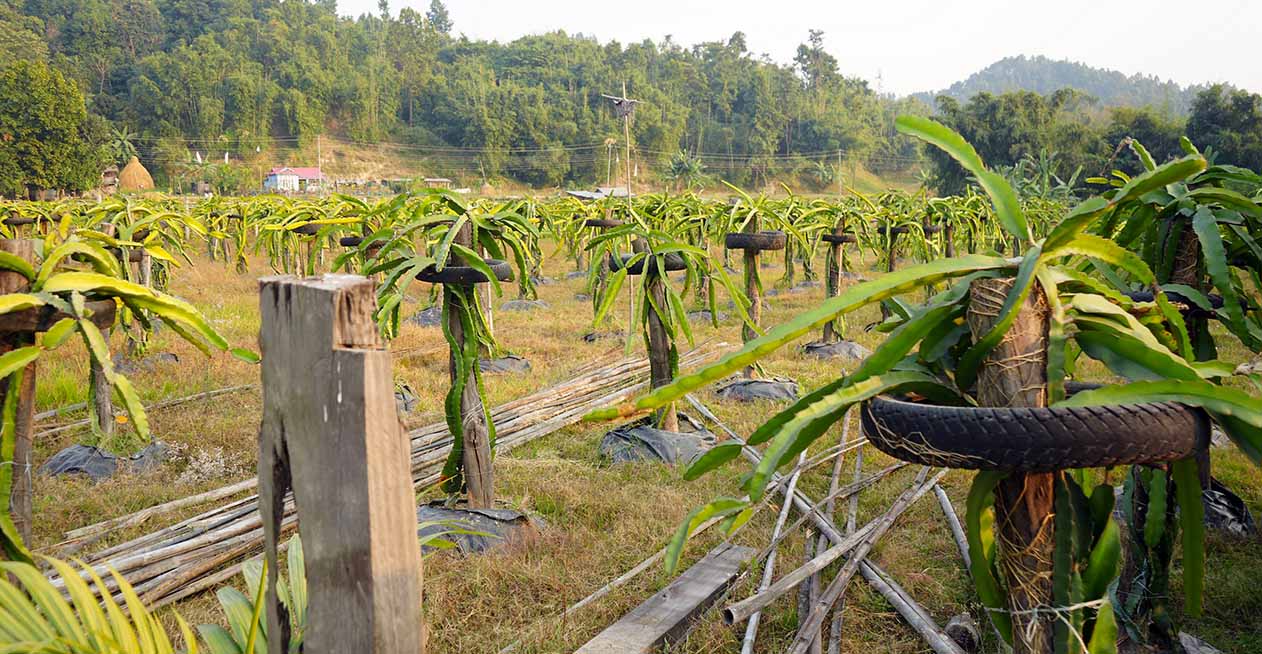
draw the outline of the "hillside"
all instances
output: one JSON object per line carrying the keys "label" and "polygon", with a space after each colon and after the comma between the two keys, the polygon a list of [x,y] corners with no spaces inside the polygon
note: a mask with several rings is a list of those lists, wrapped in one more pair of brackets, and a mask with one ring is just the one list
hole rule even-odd
{"label": "hillside", "polygon": [[964,101],[979,92],[1000,93],[1017,90],[1025,90],[1046,94],[1068,87],[1083,91],[1098,99],[1104,106],[1152,106],[1182,116],[1188,114],[1195,94],[1204,88],[1200,86],[1183,87],[1171,81],[1164,81],[1155,76],[1138,74],[1129,76],[1117,71],[1089,66],[1081,63],[1064,60],[1054,60],[1041,56],[1027,57],[1023,55],[1002,59],[941,91],[919,93],[914,96],[933,106],[936,96],[945,95]]}

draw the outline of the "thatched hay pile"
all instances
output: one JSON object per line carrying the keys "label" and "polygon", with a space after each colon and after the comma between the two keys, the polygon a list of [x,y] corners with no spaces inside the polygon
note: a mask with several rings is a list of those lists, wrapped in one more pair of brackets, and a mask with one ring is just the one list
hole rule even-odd
{"label": "thatched hay pile", "polygon": [[136,191],[151,190],[155,187],[151,175],[134,155],[118,175],[118,187],[120,191]]}

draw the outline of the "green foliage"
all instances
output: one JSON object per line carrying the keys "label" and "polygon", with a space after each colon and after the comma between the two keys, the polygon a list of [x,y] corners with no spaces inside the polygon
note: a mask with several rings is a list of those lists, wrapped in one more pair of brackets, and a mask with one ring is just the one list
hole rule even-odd
{"label": "green foliage", "polygon": [[[592,413],[591,418],[607,418],[655,408],[751,363],[839,315],[947,280],[959,280],[918,308],[900,303],[885,327],[894,327],[886,341],[853,373],[824,386],[768,420],[749,439],[750,445],[768,443],[761,460],[743,481],[750,502],[761,499],[774,473],[828,430],[850,405],[880,393],[911,389],[937,403],[976,404],[974,382],[977,365],[1005,334],[1018,305],[1037,283],[1053,304],[1054,328],[1049,335],[1048,377],[1054,398],[1061,397],[1064,378],[1078,356],[1095,357],[1132,382],[1079,393],[1057,404],[1071,406],[1172,402],[1203,408],[1251,456],[1262,450],[1262,398],[1214,382],[1231,374],[1231,364],[1191,360],[1187,325],[1170,304],[1152,269],[1137,255],[1086,230],[1095,229],[1111,235],[1124,217],[1145,212],[1146,203],[1163,193],[1186,197],[1182,186],[1210,173],[1204,158],[1194,153],[1163,165],[1147,161],[1147,173],[1118,182],[1117,189],[1079,204],[1048,229],[1033,230],[1007,181],[985,169],[975,149],[958,134],[931,120],[902,116],[898,128],[934,143],[982,183],[1008,236],[1021,243],[1023,256],[1008,260],[974,255],[936,260],[854,286],[750,342],[739,351],[624,406]],[[1102,499],[1109,490],[1096,489],[1089,500],[1074,477],[1066,477],[1057,491],[1057,543],[1054,581],[1058,605],[1099,604],[1098,611],[1074,609],[1069,629],[1058,628],[1058,637],[1065,646],[1080,635],[1093,651],[1112,651],[1111,637],[1091,638],[1096,623],[1107,636],[1117,626],[1105,593],[1118,568],[1119,534]],[[989,494],[998,478],[981,474],[970,496],[968,517],[975,580],[986,604],[995,607],[1003,594],[996,584],[985,534]],[[953,329],[967,310],[971,280],[997,275],[1015,280],[993,330],[974,341],[967,330]],[[1192,559],[1185,569],[1185,590],[1199,595],[1203,580],[1201,528],[1185,531],[1184,550]],[[1176,464],[1175,477],[1181,481],[1176,497],[1185,515],[1196,516],[1195,468]],[[1157,515],[1138,527],[1141,541],[1166,538],[1167,526]],[[1134,301],[1121,293],[1134,285],[1154,292],[1152,302]],[[727,497],[706,508],[712,513],[732,513],[742,509]],[[1216,191],[1215,200],[1247,209],[1248,201]],[[698,474],[732,455],[727,450],[704,463]],[[1204,242],[1211,226],[1204,218],[1197,232]],[[939,342],[948,331],[953,338],[945,348]],[[1084,274],[1085,269],[1098,273],[1103,282]],[[692,527],[683,526],[677,547]],[[1189,597],[1189,608],[1199,606],[1199,598]]]}
{"label": "green foliage", "polygon": [[[41,308],[57,318],[30,346],[19,348],[0,356],[0,379],[7,380],[11,388],[19,384],[27,365],[56,350],[77,335],[83,343],[92,361],[98,364],[129,416],[139,442],[150,439],[148,420],[136,390],[125,376],[115,370],[107,341],[94,321],[95,312],[103,310],[102,303],[111,303],[118,309],[115,320],[127,324],[133,316],[147,332],[157,320],[208,355],[225,350],[247,361],[258,361],[257,355],[242,348],[232,348],[195,307],[160,290],[143,286],[128,279],[125,250],[142,248],[158,261],[173,265],[176,261],[164,246],[173,243],[173,249],[182,252],[178,239],[184,225],[196,230],[197,222],[151,206],[134,206],[131,200],[116,199],[93,207],[96,211],[65,215],[37,244],[37,266],[10,255],[0,256],[0,268],[21,275],[30,281],[28,292],[0,295],[0,314]],[[13,480],[15,404],[18,393],[7,393],[0,439],[0,496],[7,497]],[[13,559],[30,560],[7,511],[0,513],[0,546]],[[116,237],[91,228],[112,224]],[[91,422],[96,424],[95,403],[88,402]],[[61,209],[84,209],[80,206],[64,205]]]}
{"label": "green foliage", "polygon": [[[216,596],[227,622],[226,628],[217,624],[202,624],[196,628],[210,654],[244,654],[254,652],[268,652],[268,635],[264,606],[266,583],[268,573],[266,562],[260,558],[254,558],[242,564],[241,575],[248,594],[229,586],[217,590]],[[289,620],[289,642],[287,652],[291,654],[302,652],[308,625],[309,611],[305,556],[300,535],[294,534],[285,545],[286,574],[276,574],[276,594]],[[455,548],[455,544],[445,537],[458,534],[484,536],[488,534],[471,530],[456,521],[422,522],[418,527],[427,534],[418,541],[418,547],[430,547],[436,550]],[[196,644],[186,634],[186,642],[192,643],[193,649],[187,654],[196,654]]]}
{"label": "green foliage", "polygon": [[[1073,88],[1090,95],[1106,106],[1138,107],[1151,106],[1171,114],[1182,115],[1187,113],[1192,103],[1197,87],[1184,88],[1155,76],[1138,74],[1128,76],[1116,71],[1096,68],[1078,62],[1051,60],[1045,56],[1019,56],[1003,58],[938,93],[963,102],[980,93],[1001,94],[1019,90],[1026,90],[1041,94],[1049,94],[1064,88]],[[923,93],[922,98],[926,103],[934,99]]]}
{"label": "green foliage", "polygon": [[[248,595],[230,586],[219,589],[215,595],[228,622],[227,628],[214,624],[198,625],[197,630],[210,654],[238,654],[269,651],[264,601],[268,574],[266,562],[258,557],[243,563],[241,573]],[[308,600],[304,553],[300,537],[296,533],[286,544],[287,575],[277,574],[276,594],[289,620],[289,654],[301,652],[307,628]]]}
{"label": "green foliage", "polygon": [[95,132],[99,124],[89,119],[82,94],[73,82],[43,63],[19,60],[0,67],[0,196],[23,197],[30,192],[47,189],[85,190],[98,185],[103,158],[100,144],[104,135]]}
{"label": "green foliage", "polygon": [[892,132],[893,101],[883,100],[862,81],[841,76],[818,31],[811,34],[793,67],[766,62],[747,49],[743,35],[686,48],[671,41],[602,44],[585,36],[552,32],[499,43],[457,38],[446,6],[435,0],[425,9],[401,8],[395,17],[384,11],[343,19],[330,2],[150,0],[43,0],[22,4],[22,11],[0,13],[0,48],[32,41],[39,47],[22,48],[21,56],[40,60],[48,50],[58,53],[53,63],[91,97],[89,110],[116,125],[132,126],[142,161],[161,176],[173,177],[192,151],[228,151],[238,159],[253,156],[257,147],[310,146],[316,134],[331,134],[357,141],[393,140],[440,149],[425,166],[447,176],[479,169],[484,180],[509,177],[538,186],[605,180],[610,159],[599,145],[608,137],[622,138],[621,124],[600,94],[614,92],[611,80],[626,80],[629,94],[645,103],[631,124],[635,163],[641,169],[667,170],[671,156],[682,150],[730,155],[705,162],[711,173],[731,181],[767,183],[773,175],[792,174],[809,153],[843,151],[858,161],[872,154],[901,165],[914,154],[911,142]]}
{"label": "green foliage", "polygon": [[[62,590],[55,588],[34,564],[25,562],[0,562],[0,622],[0,652],[39,652],[49,654],[175,654],[176,650],[161,622],[141,602],[134,588],[120,575],[111,570],[111,581],[118,585],[113,589],[90,567],[82,565],[82,572],[63,562],[53,559],[44,559],[66,583],[67,602]],[[197,654],[198,648],[192,632],[178,613],[176,620],[188,654]],[[124,604],[121,608],[114,596],[120,595]],[[90,580],[91,585],[80,577],[81,572]]]}
{"label": "green foliage", "polygon": [[1199,93],[1193,103],[1192,111],[1187,124],[1187,135],[1192,141],[1212,148],[1224,163],[1230,163],[1255,170],[1262,169],[1262,96],[1254,93],[1217,84]]}

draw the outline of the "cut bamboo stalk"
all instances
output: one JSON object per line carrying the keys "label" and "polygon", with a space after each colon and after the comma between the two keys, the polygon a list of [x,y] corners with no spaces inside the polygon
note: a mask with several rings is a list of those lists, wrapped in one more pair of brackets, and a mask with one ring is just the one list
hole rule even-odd
{"label": "cut bamboo stalk", "polygon": [[[221,395],[240,391],[255,388],[257,384],[249,384],[223,388],[174,399],[162,401],[144,408],[146,412],[163,409],[194,401],[209,399]],[[91,419],[84,419],[48,429],[37,433],[36,437],[43,438],[67,431],[88,426]]]}
{"label": "cut bamboo stalk", "polygon": [[966,654],[956,643],[942,632],[924,608],[920,605],[885,572],[869,560],[864,560],[859,567],[859,572],[864,579],[886,599],[929,645],[936,654]]}
{"label": "cut bamboo stalk", "polygon": [[[835,460],[829,483],[829,494],[825,501],[825,517],[835,522],[835,500],[832,496],[836,493],[844,462],[844,456]],[[829,638],[827,645],[827,651],[831,654],[837,654],[839,647],[839,635],[844,607],[844,597],[834,607],[830,623]],[[842,426],[841,443],[843,448],[848,444],[850,427],[850,410],[842,418]],[[820,586],[820,578],[817,574],[812,577],[810,584],[813,590],[812,601],[817,599]],[[816,547],[816,551],[822,551],[827,549],[828,543],[826,536],[820,535]],[[825,325],[826,332],[831,326],[831,322]],[[853,530],[847,530],[846,535],[850,535]],[[828,342],[827,332],[824,341]],[[841,244],[836,244],[839,249]]]}
{"label": "cut bamboo stalk", "polygon": [[726,606],[723,611],[723,619],[729,624],[736,624],[758,613],[769,604],[797,587],[815,574],[860,545],[876,528],[878,519],[866,525],[848,538],[821,553],[805,564],[787,573],[763,590],[743,600]]}
{"label": "cut bamboo stalk", "polygon": [[[260,550],[263,539],[256,495],[232,502],[108,549],[109,555],[87,556],[85,560],[98,574],[121,564],[120,574],[130,582],[134,573],[143,576],[137,587],[147,602],[160,607],[193,593],[186,588],[206,589],[232,575],[217,567]],[[615,403],[648,386],[644,378],[650,367],[644,358],[621,359],[529,396],[507,403],[492,413],[498,427],[501,416],[508,418],[496,448],[506,451],[574,423],[593,408]],[[415,488],[423,488],[438,483],[451,441],[443,422],[410,432],[413,450],[412,475]],[[138,511],[112,520],[138,524],[159,515],[198,504],[188,498]],[[727,347],[726,343],[706,343],[680,357],[682,365],[694,366],[716,358]],[[249,479],[218,490],[243,492],[257,487],[257,479]],[[286,526],[294,523],[295,507],[290,496],[286,496],[283,508]],[[53,585],[64,588],[64,581],[50,574]],[[417,458],[418,443],[428,453]],[[94,529],[102,531],[99,524],[76,531]],[[211,558],[215,563],[200,565]]]}
{"label": "cut bamboo stalk", "polygon": [[928,483],[922,483],[929,470],[925,466],[916,477],[916,486],[904,492],[878,521],[876,526],[848,558],[847,562],[825,591],[804,622],[800,625],[798,634],[788,651],[791,654],[804,654],[810,647],[818,633],[828,612],[845,591],[850,580],[875,543],[891,528],[895,520],[918,498],[929,491],[947,471],[941,471]]}
{"label": "cut bamboo stalk", "polygon": [[[939,485],[934,487],[934,491],[962,558],[963,566],[967,575],[971,578],[970,553],[966,535],[952,502],[944,490]],[[998,642],[1003,642],[1002,636],[993,622],[993,616],[990,611],[986,611],[987,618],[994,632]]]}
{"label": "cut bamboo stalk", "polygon": [[[756,611],[749,618],[744,635],[740,654],[752,654],[754,645],[756,641],[761,615],[761,611]],[[774,574],[777,550],[772,548],[766,558],[758,591],[763,592],[771,585]],[[791,502],[783,502],[772,531],[772,540],[778,539],[787,520],[791,509]],[[805,457],[805,450],[798,457],[798,469],[790,477],[784,492],[791,496],[801,475],[801,466]]]}
{"label": "cut bamboo stalk", "polygon": [[[791,496],[793,504],[804,516],[812,521],[820,531],[835,545],[843,544],[847,540],[831,521],[827,520],[806,495],[797,489]],[[923,624],[926,614],[917,612],[912,608],[918,605],[909,597],[905,597],[905,601],[893,606],[909,624]],[[735,441],[745,443],[742,439],[723,424],[699,402],[695,398],[689,397],[690,402]],[[943,635],[940,639],[927,640],[937,654],[962,654],[958,647],[952,642],[944,646],[939,644],[943,640],[950,640]],[[742,450],[742,455],[756,465],[761,458],[761,453],[746,445]],[[778,482],[783,477],[775,472],[772,479]],[[874,585],[873,581],[865,574],[865,580]],[[942,633],[931,623],[934,632]]]}

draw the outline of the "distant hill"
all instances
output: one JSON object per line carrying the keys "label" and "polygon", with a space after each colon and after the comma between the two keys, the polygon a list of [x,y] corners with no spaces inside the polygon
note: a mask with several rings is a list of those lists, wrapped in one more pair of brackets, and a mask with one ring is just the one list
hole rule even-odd
{"label": "distant hill", "polygon": [[1154,76],[1138,74],[1129,76],[1117,71],[1092,67],[1078,62],[1052,60],[1043,56],[1027,57],[1023,55],[1004,58],[942,91],[918,93],[914,96],[934,106],[934,99],[941,94],[963,101],[977,93],[985,91],[994,94],[1017,90],[1027,90],[1046,95],[1066,86],[1088,93],[1106,106],[1152,106],[1166,109],[1178,115],[1186,115],[1197,92],[1205,88],[1201,86],[1183,87],[1171,81],[1162,80]]}

